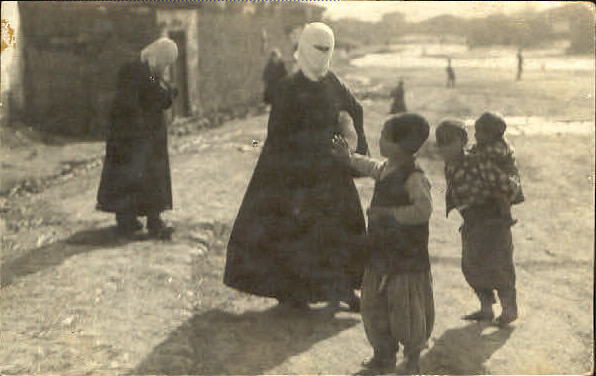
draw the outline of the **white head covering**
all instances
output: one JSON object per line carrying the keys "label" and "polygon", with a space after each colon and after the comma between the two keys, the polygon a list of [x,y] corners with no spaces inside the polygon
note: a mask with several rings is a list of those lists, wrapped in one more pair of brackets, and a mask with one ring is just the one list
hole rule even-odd
{"label": "white head covering", "polygon": [[141,52],[141,61],[148,63],[151,69],[165,68],[175,62],[178,56],[178,47],[174,41],[166,37],[162,37],[147,45]]}
{"label": "white head covering", "polygon": [[297,62],[300,69],[306,77],[313,81],[317,81],[324,77],[328,71],[334,48],[334,34],[330,27],[323,23],[315,22],[306,25],[300,36],[297,53]]}

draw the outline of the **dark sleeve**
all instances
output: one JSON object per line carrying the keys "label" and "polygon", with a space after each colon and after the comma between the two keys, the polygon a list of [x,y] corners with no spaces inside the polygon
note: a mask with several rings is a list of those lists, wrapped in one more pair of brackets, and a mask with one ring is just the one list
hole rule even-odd
{"label": "dark sleeve", "polygon": [[270,73],[269,75],[270,70],[270,66],[271,66],[270,62],[268,62],[265,67],[263,71],[262,79],[267,83],[269,80],[269,79]]}
{"label": "dark sleeve", "polygon": [[353,120],[355,129],[358,139],[356,153],[363,155],[370,155],[363,125],[363,110],[362,106],[352,93],[349,88],[338,79],[337,80],[340,86],[344,102],[343,109],[349,113]]}
{"label": "dark sleeve", "polygon": [[113,104],[111,114],[111,119],[108,137],[118,139],[130,139],[142,137],[143,127],[141,101],[142,81],[139,70],[135,69],[135,65],[129,63],[121,67],[118,72],[116,93]]}
{"label": "dark sleeve", "polygon": [[288,75],[288,73],[284,62],[282,62],[280,66],[281,76],[282,77],[284,77]]}
{"label": "dark sleeve", "polygon": [[173,103],[173,99],[177,94],[177,90],[171,86],[168,82],[164,81],[164,88],[158,82],[155,89],[156,91],[157,104],[160,109],[164,110],[170,108]]}
{"label": "dark sleeve", "polygon": [[292,92],[289,80],[284,79],[280,83],[276,91],[276,95],[272,99],[271,109],[268,121],[267,142],[270,148],[277,150],[282,149],[286,147],[290,147],[289,126],[292,119],[293,110],[291,109],[292,97]]}
{"label": "dark sleeve", "polygon": [[125,112],[129,114],[132,112],[136,112],[140,110],[140,95],[142,83],[142,79],[140,77],[140,72],[134,68],[133,64],[126,64],[119,69],[117,81],[117,89],[115,110],[119,112]]}

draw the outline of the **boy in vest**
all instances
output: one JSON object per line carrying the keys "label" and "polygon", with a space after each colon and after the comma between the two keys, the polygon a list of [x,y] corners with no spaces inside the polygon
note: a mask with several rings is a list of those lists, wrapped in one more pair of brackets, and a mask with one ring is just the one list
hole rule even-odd
{"label": "boy in vest", "polygon": [[374,350],[374,356],[362,364],[372,372],[394,372],[399,344],[403,344],[407,373],[420,373],[419,364],[420,351],[425,347],[434,325],[434,306],[431,274],[428,250],[429,221],[432,211],[430,184],[423,171],[417,164],[414,156],[429,136],[429,123],[419,114],[406,113],[392,116],[385,122],[379,143],[381,155],[387,159],[383,162],[349,152],[345,141],[338,137],[334,139],[336,155],[364,175],[374,178],[376,182],[373,197],[368,213],[369,218],[367,239],[368,261],[362,285],[362,305],[361,309],[366,335]]}

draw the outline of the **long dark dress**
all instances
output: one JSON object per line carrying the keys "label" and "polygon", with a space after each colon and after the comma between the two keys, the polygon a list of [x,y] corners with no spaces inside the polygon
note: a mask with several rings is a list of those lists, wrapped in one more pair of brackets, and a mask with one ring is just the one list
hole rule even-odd
{"label": "long dark dress", "polygon": [[106,146],[106,152],[97,199],[97,209],[108,212],[142,215],[154,214],[172,208],[171,180],[167,144],[167,130],[163,111],[171,106],[175,90],[164,82],[152,77],[148,65],[138,60],[126,64],[119,70],[117,92],[112,108]]}
{"label": "long dark dress", "polygon": [[266,66],[263,74],[263,78],[265,86],[264,95],[264,103],[271,104],[276,91],[277,86],[281,80],[287,75],[287,71],[285,65],[283,61],[273,62],[275,61],[270,60]]}
{"label": "long dark dress", "polygon": [[310,81],[299,71],[281,81],[277,95],[274,99],[268,125],[268,136],[237,216],[228,245],[224,282],[228,286],[256,295],[313,302],[341,299],[360,286],[363,272],[365,224],[358,194],[354,184],[352,172],[343,167],[331,154],[331,139],[337,124],[339,111],[344,110],[351,114],[358,137],[357,153],[369,153],[363,129],[362,107],[335,75],[330,72],[319,82]]}
{"label": "long dark dress", "polygon": [[407,111],[405,101],[405,94],[403,85],[399,85],[391,92],[391,96],[393,99],[390,110],[390,114],[396,114],[401,113]]}

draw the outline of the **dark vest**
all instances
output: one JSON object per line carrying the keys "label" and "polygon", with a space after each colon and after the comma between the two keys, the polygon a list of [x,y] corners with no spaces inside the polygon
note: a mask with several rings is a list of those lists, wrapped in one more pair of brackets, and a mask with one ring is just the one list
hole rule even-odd
{"label": "dark vest", "polygon": [[[398,223],[393,216],[386,215],[371,219],[368,226],[368,240],[369,266],[380,272],[387,273],[403,273],[425,271],[429,270],[430,266],[428,250],[429,226],[428,222],[416,225],[406,225]],[[392,172],[381,180],[376,182],[370,207],[397,207],[411,204],[408,193],[405,187],[405,182],[412,173],[416,171],[423,172],[412,163],[402,167]]]}

